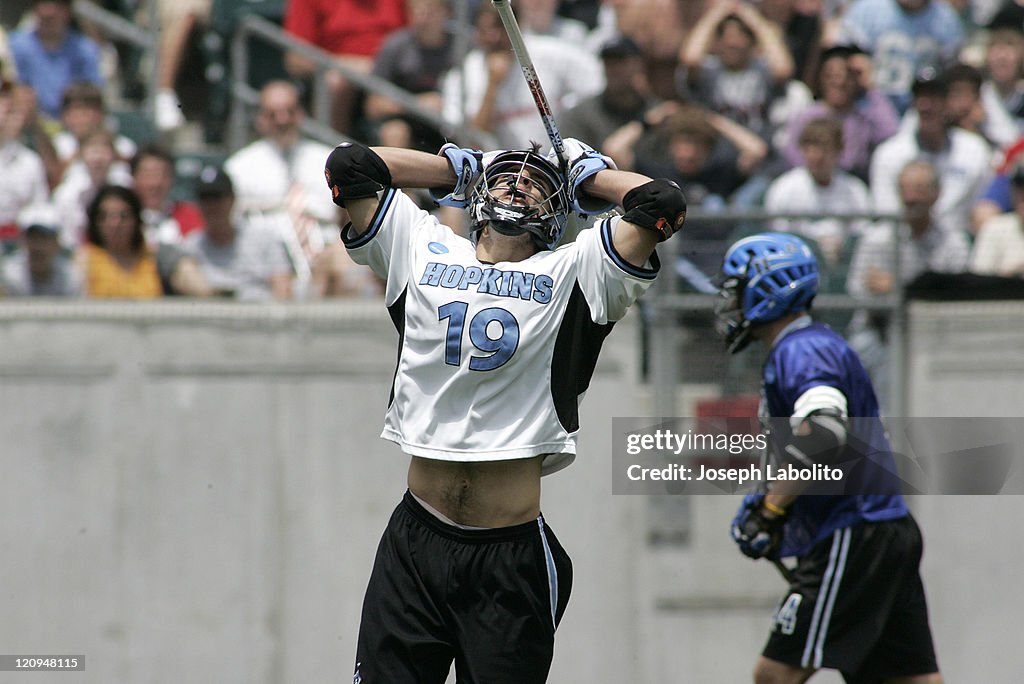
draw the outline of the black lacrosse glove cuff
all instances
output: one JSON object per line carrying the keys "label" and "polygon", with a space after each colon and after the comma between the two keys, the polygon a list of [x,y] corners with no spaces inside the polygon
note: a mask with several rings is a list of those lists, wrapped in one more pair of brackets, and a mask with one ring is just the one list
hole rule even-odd
{"label": "black lacrosse glove cuff", "polygon": [[378,192],[392,185],[392,178],[389,170],[383,159],[367,146],[354,142],[346,142],[339,145],[330,153],[325,166],[325,176],[335,204],[344,208],[346,200],[361,199],[375,197]]}
{"label": "black lacrosse glove cuff", "polygon": [[623,199],[624,214],[623,219],[636,226],[655,232],[662,242],[682,228],[685,219],[687,207],[685,197],[680,187],[675,182],[665,179],[655,179],[630,190]]}

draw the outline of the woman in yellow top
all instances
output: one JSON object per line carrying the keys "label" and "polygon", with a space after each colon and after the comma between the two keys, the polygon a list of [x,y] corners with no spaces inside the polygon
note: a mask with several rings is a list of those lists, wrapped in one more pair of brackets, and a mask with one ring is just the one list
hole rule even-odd
{"label": "woman in yellow top", "polygon": [[164,294],[158,271],[156,256],[147,246],[144,238],[140,199],[132,189],[114,185],[101,187],[88,209],[87,243],[82,246],[79,255],[82,271],[85,275],[85,289],[87,297],[144,299],[160,297]]}

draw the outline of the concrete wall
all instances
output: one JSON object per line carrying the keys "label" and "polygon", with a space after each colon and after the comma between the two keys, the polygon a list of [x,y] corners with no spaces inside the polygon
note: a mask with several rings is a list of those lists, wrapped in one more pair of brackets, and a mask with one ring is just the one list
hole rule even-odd
{"label": "concrete wall", "polygon": [[[395,334],[379,302],[253,307],[203,303],[111,304],[0,303],[0,587],[0,652],[86,654],[86,672],[32,675],[32,682],[133,682],[257,683],[349,681],[362,594],[379,534],[404,488],[406,458],[378,437],[394,362]],[[742,559],[725,533],[736,502],[725,497],[611,497],[611,417],[652,415],[648,389],[635,384],[637,331],[629,319],[611,335],[583,409],[580,455],[573,467],[544,480],[544,512],[575,562],[573,597],[559,634],[551,682],[732,682],[745,680],[766,633],[770,611],[784,584],[769,566]],[[1017,682],[1024,670],[1016,618],[1024,609],[1024,591],[1014,581],[1024,555],[1012,541],[1020,535],[1021,499],[936,497],[914,501],[928,543],[924,569],[946,681]],[[911,401],[917,415],[1021,415],[1024,371],[1024,308],[991,312],[972,304],[966,311],[924,307],[914,315]],[[691,521],[686,544],[651,546],[647,539],[655,521],[676,509]],[[0,683],[28,677],[0,673]]]}
{"label": "concrete wall", "polygon": [[378,314],[324,312],[183,304],[166,307],[77,305],[72,309],[6,313],[0,331],[5,352],[0,367],[0,414],[3,418],[2,575],[7,593],[0,635],[6,650],[86,653],[86,682],[256,682],[323,681],[325,673],[349,672],[360,598],[379,532],[402,487],[403,459],[375,440],[392,368],[394,341]]}
{"label": "concrete wall", "polygon": [[[926,586],[933,604],[932,624],[947,682],[1024,682],[1024,653],[1019,618],[1024,612],[1024,590],[1017,567],[1024,563],[1024,553],[1015,541],[1021,538],[1018,521],[1024,518],[1024,496],[940,496],[916,497],[913,502],[926,536],[924,567]],[[914,303],[910,319],[909,396],[912,415],[944,417],[987,416],[1024,419],[1024,302],[966,302],[954,304]],[[1023,464],[1018,453],[1014,468],[1019,477]]]}
{"label": "concrete wall", "polygon": [[[645,682],[749,682],[749,672],[767,634],[770,613],[784,586],[769,566],[748,562],[736,552],[725,531],[736,506],[729,497],[691,497],[693,540],[686,548],[645,550],[642,560],[646,573],[647,600],[662,609],[651,610],[638,626],[647,636]],[[1024,665],[1019,618],[1024,612],[1024,590],[1018,569],[1024,561],[1018,521],[1024,516],[1024,497],[1012,496],[919,496],[909,500],[925,536],[925,552],[922,568],[940,666],[947,682],[978,682],[1009,684],[1024,681]],[[908,399],[910,417],[1024,417],[1024,303],[1000,302],[956,304],[913,303],[909,317]],[[836,673],[820,673],[814,682],[841,682]],[[1019,457],[1014,466],[1019,476],[1023,464]]]}

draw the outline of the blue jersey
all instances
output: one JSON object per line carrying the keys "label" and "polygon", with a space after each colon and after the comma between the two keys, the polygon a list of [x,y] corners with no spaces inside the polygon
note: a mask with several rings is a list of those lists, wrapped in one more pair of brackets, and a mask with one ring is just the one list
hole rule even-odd
{"label": "blue jersey", "polygon": [[100,49],[92,39],[75,31],[70,31],[65,40],[52,51],[43,45],[35,30],[13,32],[10,37],[10,48],[20,80],[29,85],[35,90],[39,107],[43,112],[55,119],[60,119],[63,90],[73,83],[84,82],[102,86],[103,80],[100,70]]}
{"label": "blue jersey", "polygon": [[918,12],[908,13],[901,8],[896,0],[858,0],[849,7],[841,20],[839,41],[856,44],[872,55],[875,88],[891,98],[901,113],[905,111],[910,102],[910,89],[917,73],[928,66],[938,69],[955,58],[964,40],[964,33],[957,13],[945,2],[930,2]]}
{"label": "blue jersey", "polygon": [[999,173],[992,179],[980,199],[992,201],[998,205],[1002,214],[1011,211],[1013,207],[1009,175],[1005,173]]}
{"label": "blue jersey", "polygon": [[809,495],[801,496],[790,506],[780,556],[802,556],[817,542],[831,535],[834,531],[860,522],[894,519],[907,515],[907,508],[898,488],[899,482],[889,442],[879,416],[879,406],[870,380],[858,357],[842,337],[825,325],[807,320],[808,324],[785,331],[771,349],[763,369],[763,393],[762,412],[766,417],[791,418],[796,411],[797,401],[814,387],[836,388],[845,397],[850,425],[850,439],[869,449],[864,462],[868,466],[853,469],[847,473],[846,489],[859,493],[848,495],[821,496]]}

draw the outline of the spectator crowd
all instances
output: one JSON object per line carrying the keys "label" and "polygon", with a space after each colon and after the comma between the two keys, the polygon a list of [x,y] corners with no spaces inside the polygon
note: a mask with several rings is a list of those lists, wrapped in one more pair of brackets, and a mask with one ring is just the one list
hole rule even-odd
{"label": "spectator crowd", "polygon": [[[676,180],[701,214],[761,211],[775,215],[769,222],[693,220],[680,243],[677,267],[685,287],[705,292],[725,247],[743,233],[769,228],[802,234],[818,252],[829,288],[871,301],[926,270],[1022,277],[1024,266],[1024,2],[997,0],[519,0],[514,4],[530,53],[564,135],[579,138],[610,155],[620,168]],[[379,295],[382,283],[349,260],[338,239],[339,213],[323,184],[322,169],[330,148],[301,134],[314,65],[304,54],[282,55],[289,77],[264,83],[253,116],[254,139],[184,185],[178,177],[173,133],[196,107],[176,92],[189,43],[226,0],[158,1],[160,72],[152,119],[158,141],[132,139],[110,125],[110,79],[130,81],[101,32],[74,19],[70,0],[31,0],[20,20],[0,27],[0,229],[2,294],[99,297],[224,296],[247,300]],[[488,135],[498,148],[518,148],[547,137],[500,20],[490,1],[469,1],[469,11],[450,0],[285,0],[281,20],[285,32],[332,55],[344,69],[329,72],[330,124],[339,134],[375,144],[435,151],[455,130]],[[417,110],[362,85],[360,75],[383,79],[409,93]],[[867,314],[855,316],[852,332],[877,344],[882,332]],[[427,211],[441,211],[424,195],[416,198]],[[871,214],[892,216],[892,222],[869,221]]]}

